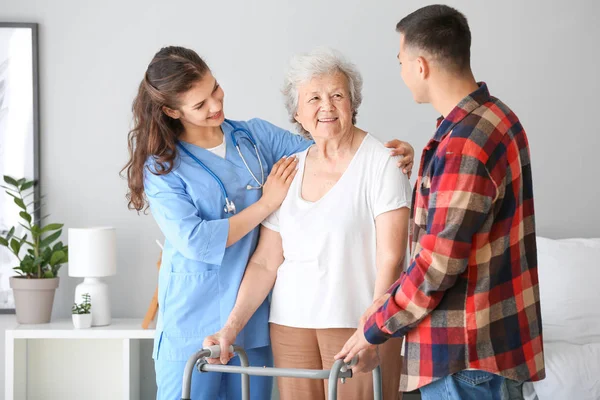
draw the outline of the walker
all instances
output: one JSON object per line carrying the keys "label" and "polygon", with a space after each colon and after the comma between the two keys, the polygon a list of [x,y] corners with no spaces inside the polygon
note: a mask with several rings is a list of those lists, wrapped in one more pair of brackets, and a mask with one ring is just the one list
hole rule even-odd
{"label": "walker", "polygon": [[[338,378],[344,383],[345,379],[353,377],[351,368],[357,361],[356,356],[348,365],[342,360],[336,360],[330,370],[295,369],[291,368],[249,367],[248,357],[244,349],[236,345],[230,346],[230,352],[238,354],[241,366],[236,366],[213,364],[208,364],[205,358],[218,358],[220,354],[220,346],[216,345],[202,349],[189,358],[185,367],[182,386],[182,400],[190,400],[192,374],[195,367],[200,373],[215,372],[241,374],[242,400],[250,400],[250,384],[249,375],[260,376],[283,377],[313,379],[328,379],[328,395],[330,400],[337,400],[337,392]],[[374,400],[382,400],[382,387],[381,370],[378,365],[373,371],[373,380]]]}

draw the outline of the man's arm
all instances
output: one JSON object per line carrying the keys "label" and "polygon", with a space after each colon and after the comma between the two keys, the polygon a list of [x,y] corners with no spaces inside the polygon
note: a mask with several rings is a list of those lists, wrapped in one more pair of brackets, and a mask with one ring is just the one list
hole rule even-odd
{"label": "man's arm", "polygon": [[428,216],[425,235],[419,240],[420,248],[408,269],[388,291],[389,297],[382,307],[368,318],[364,328],[365,338],[372,344],[382,343],[392,336],[403,336],[437,307],[445,292],[455,284],[457,277],[465,271],[470,257],[475,236],[487,219],[497,195],[497,188],[484,164],[475,157],[460,154],[447,154],[442,158],[436,159],[431,181]]}

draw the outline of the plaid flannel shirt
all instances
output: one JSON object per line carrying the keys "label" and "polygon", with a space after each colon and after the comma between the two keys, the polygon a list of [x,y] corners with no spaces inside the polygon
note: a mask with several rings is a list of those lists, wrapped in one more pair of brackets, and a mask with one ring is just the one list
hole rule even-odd
{"label": "plaid flannel shirt", "polygon": [[365,326],[365,336],[370,343],[379,344],[391,337],[405,336],[404,367],[401,380],[401,390],[410,391],[428,384],[439,378],[467,369],[485,370],[517,381],[539,380],[545,377],[537,265],[531,168],[527,137],[516,115],[504,104],[490,95],[485,83],[480,83],[479,89],[462,100],[445,119],[439,118],[436,133],[424,149],[414,192],[411,220],[411,262],[395,284],[387,291],[392,295],[383,306],[369,318]]}

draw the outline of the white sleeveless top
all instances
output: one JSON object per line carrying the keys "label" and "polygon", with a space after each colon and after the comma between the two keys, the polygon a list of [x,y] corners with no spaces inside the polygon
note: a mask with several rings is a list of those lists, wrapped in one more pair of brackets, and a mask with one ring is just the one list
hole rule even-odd
{"label": "white sleeveless top", "polygon": [[389,149],[371,135],[367,135],[340,179],[322,198],[315,202],[306,201],[300,195],[307,151],[297,154],[299,161],[299,170],[281,207],[263,222],[263,226],[281,233],[285,260],[278,271],[271,302],[270,322],[292,327],[307,328],[356,328],[360,317],[372,303],[376,276],[376,237],[375,218],[382,213],[404,207],[410,207],[411,191],[409,180],[397,166],[398,157],[389,157]]}

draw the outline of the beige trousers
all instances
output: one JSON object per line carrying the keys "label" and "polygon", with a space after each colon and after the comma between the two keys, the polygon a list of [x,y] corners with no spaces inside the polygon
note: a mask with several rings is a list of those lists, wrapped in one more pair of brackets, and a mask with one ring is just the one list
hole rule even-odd
{"label": "beige trousers", "polygon": [[[334,357],[342,348],[345,343],[356,330],[351,328],[309,329],[289,327],[270,323],[270,333],[275,367],[284,368],[323,369],[330,369],[334,362]],[[401,352],[402,340],[393,338],[379,347],[379,352],[381,363],[384,400],[399,400],[399,383],[401,371]],[[327,400],[327,393],[328,381],[294,378],[277,378],[278,386],[281,400]],[[344,383],[338,383],[338,400],[369,400],[373,398],[372,373],[362,373],[355,375]]]}

